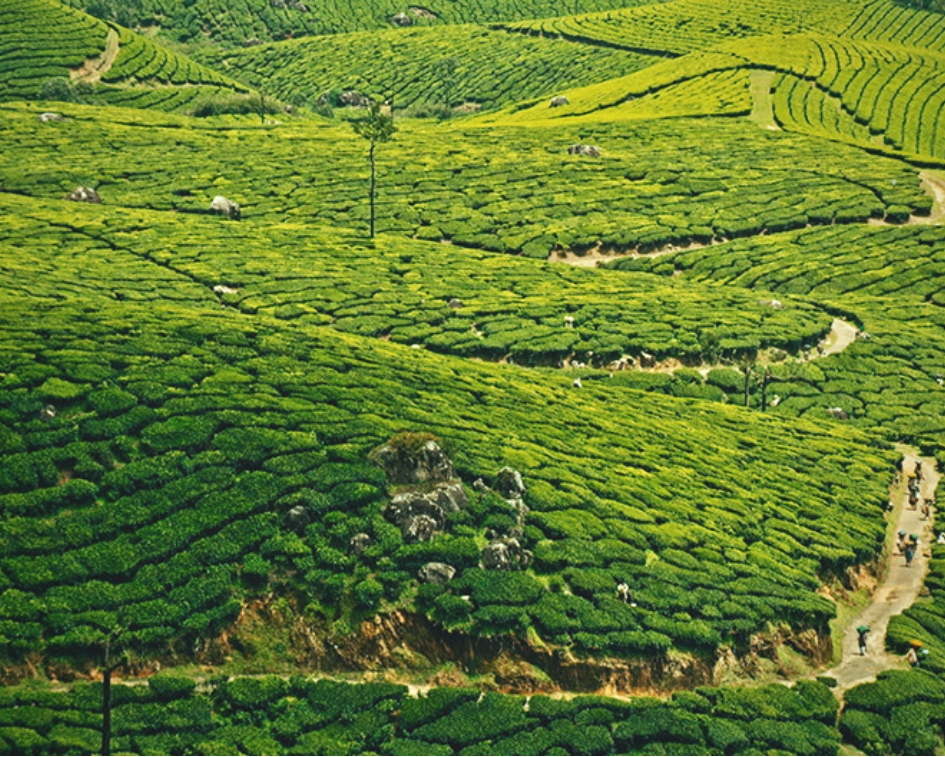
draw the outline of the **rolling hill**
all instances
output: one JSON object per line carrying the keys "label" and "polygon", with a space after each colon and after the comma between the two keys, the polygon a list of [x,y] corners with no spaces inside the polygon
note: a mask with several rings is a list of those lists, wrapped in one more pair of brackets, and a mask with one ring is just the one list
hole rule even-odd
{"label": "rolling hill", "polygon": [[[613,1],[467,0],[406,7],[373,3],[69,2],[30,0],[0,11],[0,547],[0,750],[16,753],[597,753],[910,753],[942,749],[941,547],[930,551],[929,592],[890,624],[889,645],[898,654],[920,642],[933,652],[926,671],[889,671],[836,697],[822,674],[888,564],[906,483],[895,471],[905,448],[945,463],[945,322],[941,313],[943,17],[881,0],[744,4],[726,0]],[[370,116],[352,92],[393,98],[393,139],[369,146],[350,122]],[[101,719],[103,670],[134,683],[112,687],[112,729]],[[377,235],[368,234],[368,177],[377,178]],[[262,94],[298,105],[266,116]],[[222,197],[240,205],[239,219],[212,212]],[[917,536],[933,541],[932,519]]]}

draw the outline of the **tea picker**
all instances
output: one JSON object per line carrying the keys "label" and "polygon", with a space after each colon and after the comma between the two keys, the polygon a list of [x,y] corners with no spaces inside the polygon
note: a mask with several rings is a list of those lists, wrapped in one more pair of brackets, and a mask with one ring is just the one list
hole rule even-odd
{"label": "tea picker", "polygon": [[859,650],[861,655],[865,655],[867,646],[866,637],[870,630],[869,626],[865,625],[861,625],[857,627],[857,629]]}

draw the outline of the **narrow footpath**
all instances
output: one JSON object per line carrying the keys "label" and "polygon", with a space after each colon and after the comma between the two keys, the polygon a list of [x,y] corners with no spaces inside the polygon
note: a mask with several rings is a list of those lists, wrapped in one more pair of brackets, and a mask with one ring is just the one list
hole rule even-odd
{"label": "narrow footpath", "polygon": [[[892,533],[901,530],[919,537],[920,545],[911,566],[907,567],[904,558],[892,544],[889,548],[886,575],[876,590],[869,604],[848,627],[843,639],[841,663],[825,673],[836,679],[838,693],[865,682],[872,681],[881,671],[897,668],[905,669],[909,666],[902,657],[887,652],[885,648],[886,631],[890,619],[915,603],[923,586],[928,567],[933,539],[932,520],[923,520],[921,510],[923,498],[933,498],[940,478],[933,458],[919,458],[914,454],[906,453],[903,463],[902,481],[894,488],[896,527]],[[922,461],[923,475],[918,506],[913,510],[909,505],[906,483],[918,460]],[[867,639],[867,655],[859,653],[857,627],[865,625],[871,629]]]}

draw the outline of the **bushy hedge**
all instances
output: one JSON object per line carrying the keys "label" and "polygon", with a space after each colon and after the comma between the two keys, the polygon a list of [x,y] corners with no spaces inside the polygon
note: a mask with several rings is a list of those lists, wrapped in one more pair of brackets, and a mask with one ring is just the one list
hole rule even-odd
{"label": "bushy hedge", "polygon": [[[414,698],[401,686],[386,684],[348,684],[325,679],[314,681],[298,676],[290,678],[233,679],[195,688],[195,682],[176,674],[162,675],[147,687],[113,686],[113,748],[129,754],[184,751],[193,754],[242,753],[287,754],[335,753],[422,754],[525,754],[720,753],[836,754],[841,740],[835,727],[807,718],[811,701],[834,701],[828,689],[820,683],[808,683],[800,693],[781,686],[758,689],[700,689],[698,693],[679,693],[670,700],[645,699],[619,700],[587,695],[564,701],[539,695],[529,698],[465,689],[434,688]],[[67,754],[97,749],[101,718],[97,705],[101,684],[79,684],[70,690],[53,692],[34,687],[0,690],[0,736],[11,753]],[[742,712],[730,712],[721,705],[735,695],[745,706]],[[773,696],[785,708],[759,718]]]}

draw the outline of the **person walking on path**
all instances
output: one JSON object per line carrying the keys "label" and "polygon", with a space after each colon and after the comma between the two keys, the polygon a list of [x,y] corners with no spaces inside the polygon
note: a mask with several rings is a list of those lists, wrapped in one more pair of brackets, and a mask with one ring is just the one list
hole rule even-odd
{"label": "person walking on path", "polygon": [[904,553],[906,563],[906,567],[911,567],[912,561],[919,546],[919,538],[914,534],[910,534],[909,541],[906,543]]}
{"label": "person walking on path", "polygon": [[867,643],[866,639],[867,635],[870,631],[869,626],[862,625],[857,627],[858,641],[860,656],[865,656],[867,648]]}

